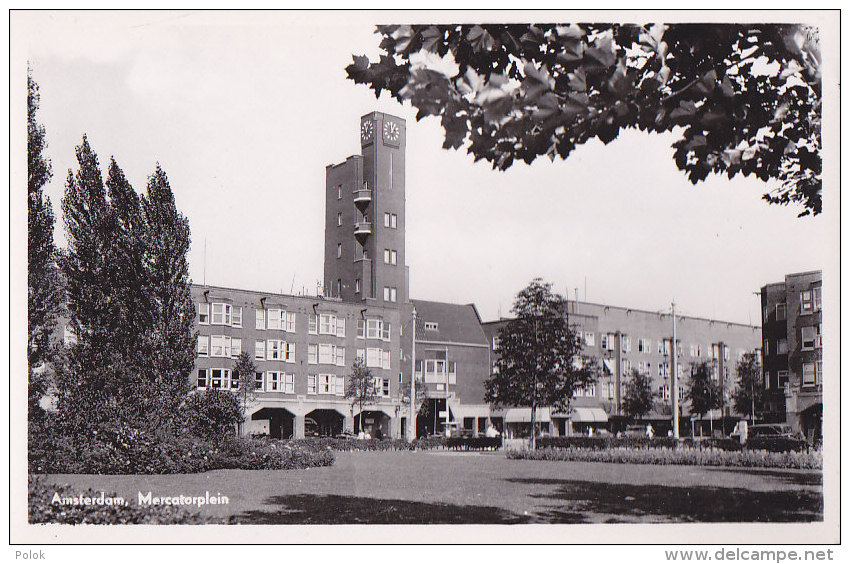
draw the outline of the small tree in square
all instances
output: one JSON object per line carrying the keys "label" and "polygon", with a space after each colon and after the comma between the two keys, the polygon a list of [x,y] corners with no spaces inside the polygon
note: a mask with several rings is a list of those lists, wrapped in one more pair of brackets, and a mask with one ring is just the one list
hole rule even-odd
{"label": "small tree in square", "polygon": [[[233,370],[233,378],[238,382],[238,386],[236,394],[242,414],[242,422],[239,427],[244,426],[248,407],[256,397],[257,386],[255,378],[256,368],[249,352],[242,351],[235,362]],[[239,433],[243,432],[242,428]]]}
{"label": "small tree in square", "polygon": [[[721,388],[719,382],[715,382],[711,376],[711,368],[708,362],[703,362],[692,365],[692,371],[686,392],[686,397],[691,403],[690,408],[691,412],[697,414],[702,419],[705,414],[712,410],[721,406]],[[700,436],[702,436],[702,428],[700,425]],[[713,421],[711,426],[713,434]]]}
{"label": "small tree in square", "polygon": [[374,404],[377,400],[377,391],[371,369],[367,367],[364,359],[357,357],[352,364],[352,371],[347,380],[345,391],[345,397],[349,402],[352,419],[354,418],[354,408],[358,407],[361,420],[359,427],[362,430],[362,415],[364,406]]}
{"label": "small tree in square", "polygon": [[762,375],[762,368],[756,352],[747,352],[742,357],[737,366],[737,385],[732,397],[735,410],[739,413],[749,415],[754,424],[756,415],[764,411],[765,393]]}
{"label": "small tree in square", "polygon": [[642,417],[651,411],[653,406],[653,393],[651,389],[651,381],[649,376],[637,370],[631,369],[630,377],[626,384],[625,393],[622,402],[622,407],[625,414],[629,417],[634,418],[638,418]]}
{"label": "small tree in square", "polygon": [[537,278],[518,294],[511,312],[516,316],[500,330],[499,357],[496,362],[496,369],[485,384],[487,401],[495,404],[531,407],[531,448],[536,448],[536,408],[548,406],[560,411],[566,411],[575,391],[595,381],[594,365],[581,355],[581,345],[565,319],[565,298],[552,292],[551,285]]}

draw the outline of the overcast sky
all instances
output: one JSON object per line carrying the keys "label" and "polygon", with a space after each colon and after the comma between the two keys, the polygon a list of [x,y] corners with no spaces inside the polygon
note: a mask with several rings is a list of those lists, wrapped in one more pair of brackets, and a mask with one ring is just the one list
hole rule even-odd
{"label": "overcast sky", "polygon": [[[781,281],[786,273],[822,268],[837,252],[837,231],[823,217],[796,219],[797,209],[766,205],[760,196],[771,187],[755,179],[713,177],[693,187],[672,161],[671,137],[628,132],[606,147],[595,141],[579,148],[565,161],[516,164],[507,172],[497,172],[464,152],[441,150],[443,132],[434,118],[417,123],[412,109],[347,80],[344,69],[353,54],[379,55],[372,16],[364,13],[165,13],[13,13],[13,35],[24,47],[12,68],[22,72],[28,57],[42,94],[38,120],[46,127],[54,178],[47,190],[58,211],[68,169],[76,167],[74,149],[86,132],[104,170],[112,155],[139,192],[158,161],[167,173],[180,211],[189,218],[192,233],[191,276],[194,282],[267,291],[314,291],[322,277],[325,167],[359,151],[359,116],[378,109],[407,119],[407,254],[412,298],[476,304],[485,321],[509,312],[514,294],[537,275],[587,301],[652,310],[667,309],[674,298],[681,313],[747,323],[760,321],[756,291],[767,282]],[[61,219],[57,226],[57,243],[64,245]],[[393,14],[377,14],[389,23]]]}

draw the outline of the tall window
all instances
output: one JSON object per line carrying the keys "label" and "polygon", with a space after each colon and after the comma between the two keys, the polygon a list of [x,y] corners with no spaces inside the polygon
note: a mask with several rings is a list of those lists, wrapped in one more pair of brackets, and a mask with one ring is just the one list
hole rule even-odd
{"label": "tall window", "polygon": [[255,326],[257,330],[263,330],[266,328],[265,321],[265,310],[261,309],[256,310],[256,321]]}
{"label": "tall window", "polygon": [[821,295],[822,297],[822,287],[818,286],[813,288],[812,289],[813,307],[813,311],[820,311],[822,308],[821,301],[822,303]]}
{"label": "tall window", "polygon": [[255,360],[265,360],[265,341],[257,340],[255,343]]}
{"label": "tall window", "polygon": [[359,278],[357,279],[355,279],[355,293],[360,293],[360,286],[361,282]]}
{"label": "tall window", "polygon": [[210,320],[209,319],[209,312],[210,308],[208,303],[201,303],[198,308],[199,324],[209,324]]}
{"label": "tall window", "polygon": [[338,213],[337,216],[338,226],[341,226],[343,223],[342,217],[342,213]]}
{"label": "tall window", "polygon": [[813,310],[813,298],[811,290],[806,290],[801,292],[801,313],[811,313]]}
{"label": "tall window", "polygon": [[776,321],[786,320],[786,306],[785,302],[780,304],[776,304]]}
{"label": "tall window", "polygon": [[802,386],[813,386],[816,384],[815,371],[815,363],[803,363],[802,368]]}
{"label": "tall window", "polygon": [[[212,305],[212,325],[232,325],[233,308],[230,304],[218,303],[213,302]],[[241,309],[240,307],[239,321],[241,327]]]}
{"label": "tall window", "polygon": [[815,347],[816,338],[817,334],[817,328],[813,326],[805,326],[801,328],[801,346],[802,350],[813,350]]}
{"label": "tall window", "polygon": [[314,395],[317,393],[317,375],[313,374],[308,375],[307,388],[307,393]]}
{"label": "tall window", "polygon": [[201,389],[205,389],[207,386],[207,369],[199,369],[197,375],[197,379],[196,384],[197,388]]}
{"label": "tall window", "polygon": [[342,244],[340,243],[338,243],[337,250],[337,258],[341,258],[342,254]]}
{"label": "tall window", "polygon": [[199,335],[198,338],[198,356],[205,357],[209,356],[209,342],[210,344],[209,336]]}

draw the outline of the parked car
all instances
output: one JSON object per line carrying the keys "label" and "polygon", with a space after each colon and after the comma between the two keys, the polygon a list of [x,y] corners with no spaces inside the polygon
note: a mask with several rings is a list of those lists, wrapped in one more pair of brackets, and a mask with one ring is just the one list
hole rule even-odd
{"label": "parked car", "polygon": [[765,437],[777,437],[793,439],[803,439],[802,435],[799,433],[795,433],[789,425],[783,424],[757,424],[748,426],[747,435],[748,439]]}

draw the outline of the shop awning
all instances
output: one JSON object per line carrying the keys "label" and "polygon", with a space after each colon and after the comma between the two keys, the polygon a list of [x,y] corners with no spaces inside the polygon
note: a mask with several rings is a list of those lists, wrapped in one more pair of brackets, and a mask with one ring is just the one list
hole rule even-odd
{"label": "shop awning", "polygon": [[609,374],[613,375],[615,371],[613,363],[614,364],[612,359],[603,359],[603,365],[608,374]]}
{"label": "shop awning", "polygon": [[573,422],[588,423],[604,423],[608,421],[608,417],[606,413],[602,408],[596,407],[574,407],[571,412],[570,419]]}
{"label": "shop awning", "polygon": [[[510,408],[505,411],[504,418],[505,423],[531,423],[531,408]],[[538,408],[536,411],[536,422],[550,422],[551,420],[550,408]]]}
{"label": "shop awning", "polygon": [[460,419],[467,417],[476,418],[481,418],[485,419],[491,416],[490,413],[490,407],[487,405],[460,405],[456,406],[450,406],[453,415]]}

